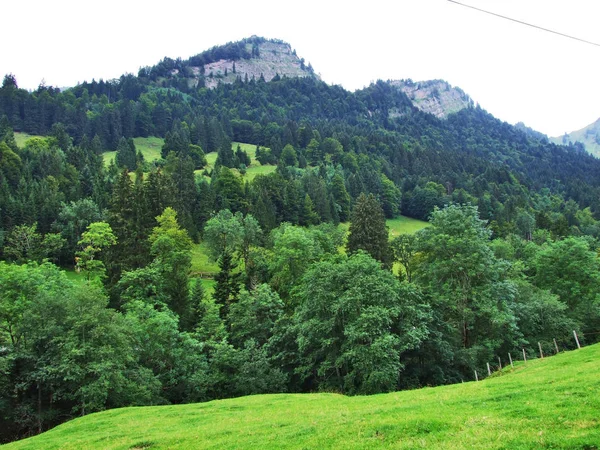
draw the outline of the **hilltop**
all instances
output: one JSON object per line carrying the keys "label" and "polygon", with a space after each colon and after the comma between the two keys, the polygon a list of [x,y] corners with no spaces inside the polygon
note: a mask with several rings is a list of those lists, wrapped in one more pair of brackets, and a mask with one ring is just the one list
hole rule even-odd
{"label": "hilltop", "polygon": [[155,66],[141,69],[139,73],[140,77],[148,77],[159,85],[173,85],[179,88],[184,88],[188,89],[200,87],[215,88],[221,83],[230,84],[238,80],[245,81],[262,79],[269,81],[281,77],[304,77],[319,78],[314,72],[310,64],[306,64],[304,58],[300,58],[288,43],[280,40],[254,36],[242,40],[211,48],[186,60],[165,58]]}
{"label": "hilltop", "polygon": [[597,375],[600,368],[600,344],[544,359],[518,363],[482,381],[380,395],[351,397],[334,394],[293,394],[261,395],[189,405],[115,409],[74,420],[41,435],[7,445],[5,449],[110,449],[275,448],[536,448],[574,448],[597,449],[600,442],[600,423],[597,413],[600,403],[597,393],[600,386]]}
{"label": "hilltop", "polygon": [[454,113],[466,108],[473,107],[474,103],[472,99],[464,92],[459,88],[451,86],[448,82],[441,80],[433,80],[417,82],[410,80],[402,80],[398,81],[390,81],[390,84],[405,93],[415,106],[422,111],[443,119],[447,117],[449,114]]}
{"label": "hilltop", "polygon": [[551,141],[560,144],[566,145],[570,143],[581,142],[585,147],[586,151],[595,156],[600,157],[600,118],[593,123],[579,130],[570,133],[566,133],[562,136],[549,138]]}

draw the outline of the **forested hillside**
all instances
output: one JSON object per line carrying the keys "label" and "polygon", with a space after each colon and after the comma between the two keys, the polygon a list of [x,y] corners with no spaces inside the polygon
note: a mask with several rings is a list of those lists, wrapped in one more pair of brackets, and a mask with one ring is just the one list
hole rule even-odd
{"label": "forested hillside", "polygon": [[[480,108],[469,106],[443,120],[420,110],[392,83],[380,81],[353,93],[324,83],[314,76],[236,77],[208,88],[206,73],[189,69],[216,62],[258,59],[253,45],[284,43],[253,38],[210,50],[184,61],[167,60],[116,80],[87,82],[63,91],[44,85],[32,93],[19,88],[14,76],[5,75],[0,92],[0,332],[0,434],[4,440],[39,432],[77,415],[119,406],[194,402],[256,393],[329,391],[363,394],[458,382],[502,353],[567,339],[575,329],[585,342],[595,342],[600,334],[598,239],[600,235],[600,161],[576,147],[556,145],[499,121]],[[390,240],[385,220],[401,215],[430,221],[430,226],[413,235],[402,234]],[[198,241],[218,271],[210,283],[190,268]],[[135,147],[145,137],[159,150]]]}

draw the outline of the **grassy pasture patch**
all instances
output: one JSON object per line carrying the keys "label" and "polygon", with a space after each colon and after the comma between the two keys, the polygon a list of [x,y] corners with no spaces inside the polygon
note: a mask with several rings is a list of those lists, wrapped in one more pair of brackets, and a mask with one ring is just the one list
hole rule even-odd
{"label": "grassy pasture patch", "polygon": [[32,135],[24,132],[14,132],[14,135],[17,146],[21,149],[25,147],[25,144],[27,140],[31,138],[36,137],[42,138],[43,136],[36,135]]}
{"label": "grassy pasture patch", "polygon": [[485,448],[510,449],[565,448],[596,449],[600,440],[600,398],[599,394],[600,344],[540,360],[529,360],[527,364],[519,363],[486,380],[439,387],[370,396],[347,397],[336,394],[287,394],[259,395],[197,404],[116,409],[75,419],[39,436],[7,445],[7,449],[124,449],[137,448],[168,449],[245,448],[278,449],[282,448],[357,449],[384,448],[444,448],[450,449]]}

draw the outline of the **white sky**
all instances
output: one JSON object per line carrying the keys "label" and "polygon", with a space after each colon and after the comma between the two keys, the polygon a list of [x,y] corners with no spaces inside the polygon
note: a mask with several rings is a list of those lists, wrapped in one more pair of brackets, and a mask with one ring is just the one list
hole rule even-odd
{"label": "white sky", "polygon": [[[165,56],[186,58],[214,46],[254,35],[280,39],[289,43],[327,81],[354,91],[378,79],[443,79],[461,88],[490,113],[510,123],[521,122],[552,137],[581,128],[600,118],[600,91],[599,87],[600,48],[551,34],[462,7],[444,0],[347,1],[305,0],[299,2],[231,0],[195,1],[172,0],[160,3],[107,0],[100,2],[57,0],[20,0],[3,3],[0,30],[0,76],[13,72],[20,87],[34,90],[44,79],[47,85],[70,86],[85,80],[115,78],[126,72],[136,73],[140,66],[153,65]],[[600,3],[596,0],[460,0],[465,3],[595,42],[600,42]]]}

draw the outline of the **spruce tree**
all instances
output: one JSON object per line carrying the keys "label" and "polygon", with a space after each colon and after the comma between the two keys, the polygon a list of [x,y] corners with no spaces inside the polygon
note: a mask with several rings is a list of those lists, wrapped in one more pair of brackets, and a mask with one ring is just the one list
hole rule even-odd
{"label": "spruce tree", "polygon": [[216,282],[213,295],[215,302],[219,307],[220,316],[223,321],[228,322],[229,310],[231,304],[237,302],[238,296],[240,291],[242,280],[242,273],[236,272],[237,266],[230,252],[225,252],[219,259],[218,264],[220,271],[214,278]]}
{"label": "spruce tree", "polygon": [[136,153],[135,146],[132,139],[129,143],[123,136],[119,142],[115,159],[116,163],[119,168],[125,168],[130,171],[135,170],[137,164],[136,157]]}
{"label": "spruce tree", "polygon": [[357,200],[351,215],[351,223],[349,229],[349,234],[347,244],[347,249],[348,253],[354,253],[359,250],[363,250],[370,254],[373,258],[383,263],[385,267],[390,267],[391,263],[388,238],[388,228],[386,225],[383,209],[373,194],[366,195],[362,192]]}
{"label": "spruce tree", "polygon": [[339,219],[342,223],[348,220],[350,215],[351,201],[350,197],[346,189],[343,177],[338,173],[333,177],[331,184],[331,191],[333,195],[335,202],[339,207]]}

